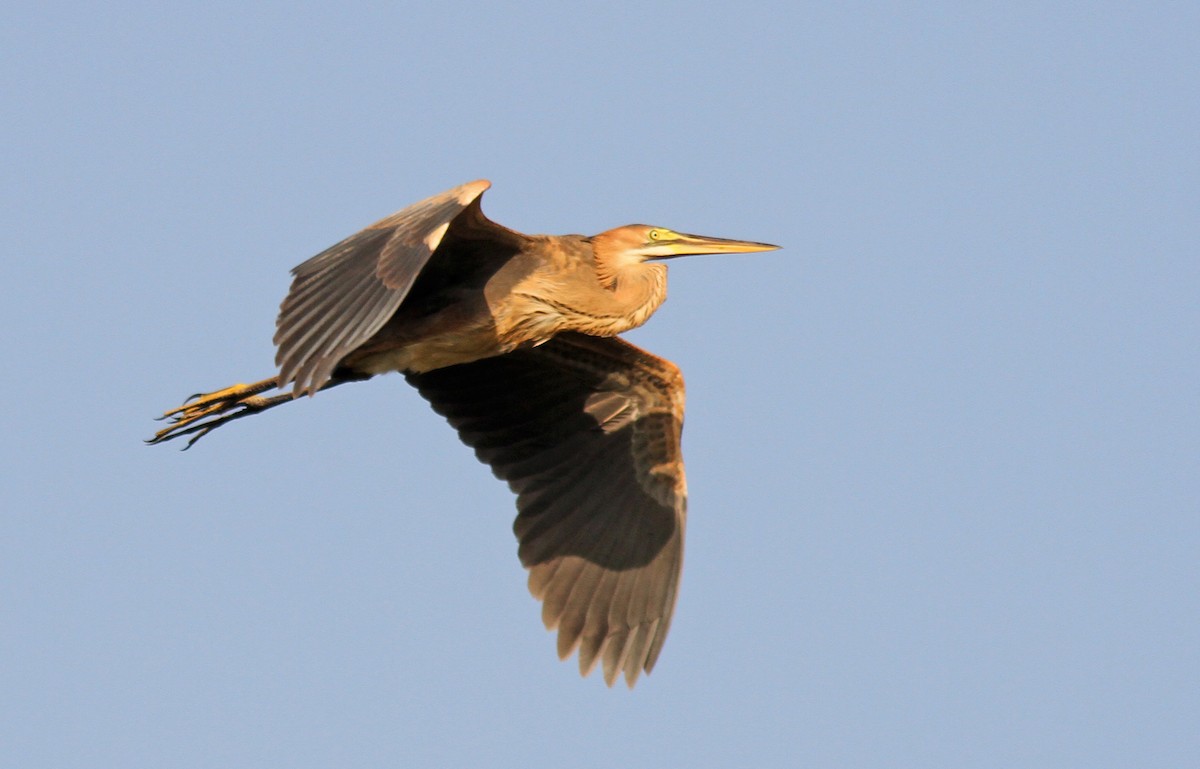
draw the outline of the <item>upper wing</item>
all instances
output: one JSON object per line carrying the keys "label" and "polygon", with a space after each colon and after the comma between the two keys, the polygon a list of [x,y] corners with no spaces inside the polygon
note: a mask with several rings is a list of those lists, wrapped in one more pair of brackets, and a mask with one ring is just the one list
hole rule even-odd
{"label": "upper wing", "polygon": [[274,341],[277,346],[276,363],[280,368],[278,383],[280,389],[295,381],[294,394],[314,393],[327,382],[341,358],[372,336],[394,314],[454,220],[470,207],[476,221],[488,223],[479,209],[478,199],[491,183],[481,179],[447,191],[410,206],[341,241],[291,270],[294,276],[289,293],[281,305]]}
{"label": "upper wing", "polygon": [[599,338],[570,333],[558,335],[545,344],[496,357],[406,377],[434,407],[518,495],[515,525],[521,562],[530,570],[529,588],[543,602],[543,619],[548,629],[558,628],[558,652],[563,659],[578,646],[581,672],[586,676],[600,659],[609,686],[622,671],[631,688],[642,670],[651,671],[667,635],[681,573],[686,512],[686,490],[680,444],[684,403],[683,379],[677,367],[617,338]]}

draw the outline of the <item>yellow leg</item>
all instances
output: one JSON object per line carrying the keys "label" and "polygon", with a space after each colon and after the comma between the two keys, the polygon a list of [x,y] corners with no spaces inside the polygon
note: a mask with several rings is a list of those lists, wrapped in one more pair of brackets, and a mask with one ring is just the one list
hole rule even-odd
{"label": "yellow leg", "polygon": [[186,435],[193,435],[185,448],[189,447],[214,428],[237,418],[262,411],[293,399],[290,393],[269,397],[260,397],[260,393],[276,388],[278,382],[274,377],[250,384],[238,384],[211,393],[194,395],[178,408],[166,412],[160,419],[169,419],[171,424],[158,432],[146,443],[155,444]]}
{"label": "yellow leg", "polygon": [[237,384],[211,393],[191,395],[180,407],[164,413],[161,419],[170,419],[174,422],[182,421],[186,418],[192,420],[209,414],[216,413],[246,401],[252,397],[277,386],[275,378],[270,378],[251,384]]}

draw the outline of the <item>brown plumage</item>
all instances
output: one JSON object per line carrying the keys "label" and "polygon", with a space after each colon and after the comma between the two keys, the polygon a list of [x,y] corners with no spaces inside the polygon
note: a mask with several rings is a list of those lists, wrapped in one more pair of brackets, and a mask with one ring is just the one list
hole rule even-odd
{"label": "brown plumage", "polygon": [[[680,445],[684,405],[683,377],[675,366],[615,337],[645,322],[666,298],[666,265],[649,262],[687,254],[762,251],[776,246],[687,235],[647,225],[629,225],[594,236],[529,236],[499,226],[482,215],[479,200],[489,183],[481,180],[449,190],[389,216],[299,265],[276,324],[278,376],[197,397],[165,415],[172,423],[148,441],[153,444],[189,435],[188,446],[218,426],[335,385],[399,370],[517,495],[515,531],[532,594],[542,602],[546,628],[558,630],[558,653],[563,659],[577,649],[584,676],[601,662],[609,686],[623,672],[630,687],[655,664],[670,625],[682,562],[687,494]],[[268,397],[260,393],[290,387],[290,391]]]}

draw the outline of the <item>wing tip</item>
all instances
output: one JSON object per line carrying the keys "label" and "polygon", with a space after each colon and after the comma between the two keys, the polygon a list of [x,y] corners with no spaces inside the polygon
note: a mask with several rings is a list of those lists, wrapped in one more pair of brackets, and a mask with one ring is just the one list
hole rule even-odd
{"label": "wing tip", "polygon": [[490,181],[486,179],[480,179],[461,185],[458,189],[458,200],[460,204],[465,205],[470,203],[492,186]]}

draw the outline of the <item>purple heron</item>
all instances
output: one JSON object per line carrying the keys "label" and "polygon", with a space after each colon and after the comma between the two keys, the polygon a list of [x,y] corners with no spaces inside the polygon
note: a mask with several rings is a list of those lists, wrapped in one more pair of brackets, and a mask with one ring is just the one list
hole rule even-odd
{"label": "purple heron", "polygon": [[163,416],[172,422],[148,443],[190,436],[187,447],[218,426],[328,388],[395,370],[403,374],[518,497],[515,530],[531,593],[542,602],[546,628],[557,629],[560,659],[576,651],[583,676],[601,662],[608,686],[623,672],[628,686],[654,667],[669,628],[682,565],[686,488],[680,445],[684,406],[684,384],[678,367],[616,337],[644,323],[665,300],[667,267],[659,261],[682,255],[765,251],[776,245],[686,235],[662,227],[628,225],[592,237],[524,235],[485,218],[479,200],[490,183],[480,179],[415,204],[364,229],[299,265],[276,322],[277,376],[196,396]]}

